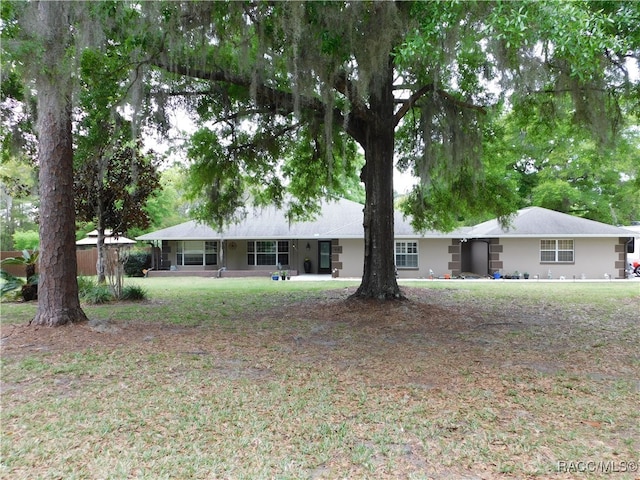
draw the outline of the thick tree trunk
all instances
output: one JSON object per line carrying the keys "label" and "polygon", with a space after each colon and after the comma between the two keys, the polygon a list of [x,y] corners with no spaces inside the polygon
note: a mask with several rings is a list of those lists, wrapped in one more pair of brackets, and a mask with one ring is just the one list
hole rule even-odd
{"label": "thick tree trunk", "polygon": [[365,184],[366,200],[364,211],[364,268],[362,282],[354,296],[367,298],[386,299],[398,299],[402,297],[395,274],[393,185],[394,147],[395,126],[393,112],[394,105],[393,92],[392,69],[390,66],[387,78],[377,94],[372,94],[370,101],[371,120],[367,122],[365,140],[365,166],[362,173],[362,179]]}
{"label": "thick tree trunk", "polygon": [[77,278],[77,263],[75,247],[75,214],[73,192],[73,162],[71,112],[71,74],[65,65],[65,55],[69,36],[68,12],[69,4],[65,2],[43,2],[38,3],[39,27],[44,43],[43,61],[38,74],[36,85],[38,96],[38,148],[40,195],[40,242],[38,307],[32,325],[56,326],[87,319],[79,304]]}

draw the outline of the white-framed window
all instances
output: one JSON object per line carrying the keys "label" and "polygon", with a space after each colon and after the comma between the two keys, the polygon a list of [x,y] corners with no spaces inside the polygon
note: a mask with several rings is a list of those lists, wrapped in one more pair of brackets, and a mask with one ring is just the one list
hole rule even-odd
{"label": "white-framed window", "polygon": [[217,265],[217,241],[206,241],[199,240],[195,241],[177,241],[176,262],[179,266]]}
{"label": "white-framed window", "polygon": [[266,266],[289,265],[289,241],[262,240],[260,241],[247,241],[247,264],[250,266]]}
{"label": "white-framed window", "polygon": [[395,262],[397,268],[418,268],[418,242],[414,241],[395,241]]}
{"label": "white-framed window", "polygon": [[574,243],[573,239],[542,239],[540,242],[540,263],[574,263]]}

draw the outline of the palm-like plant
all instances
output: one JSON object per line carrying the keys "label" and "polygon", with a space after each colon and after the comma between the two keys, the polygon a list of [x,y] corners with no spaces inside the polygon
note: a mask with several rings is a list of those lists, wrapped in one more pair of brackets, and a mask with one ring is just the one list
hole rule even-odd
{"label": "palm-like plant", "polygon": [[22,287],[22,296],[25,301],[28,301],[37,299],[37,286],[38,280],[36,270],[39,254],[37,250],[31,252],[23,249],[21,257],[13,257],[4,259],[0,264],[1,266],[10,265],[23,265],[25,268],[25,279],[24,281],[12,275],[4,270],[0,271],[0,276],[3,281],[2,286],[0,291],[2,295]]}

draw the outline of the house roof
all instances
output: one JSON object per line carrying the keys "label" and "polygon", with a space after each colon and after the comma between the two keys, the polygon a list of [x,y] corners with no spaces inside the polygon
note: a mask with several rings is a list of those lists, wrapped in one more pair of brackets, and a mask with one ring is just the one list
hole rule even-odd
{"label": "house roof", "polygon": [[471,238],[508,237],[543,237],[547,236],[560,237],[622,237],[629,236],[629,231],[622,228],[586,219],[539,207],[529,207],[520,210],[516,213],[507,227],[503,228],[496,219],[481,223],[473,227],[467,227],[456,231],[457,235]]}
{"label": "house roof", "polygon": [[344,199],[336,201],[322,203],[320,215],[314,220],[302,222],[290,223],[287,219],[284,211],[272,206],[249,210],[245,218],[220,230],[215,229],[201,222],[191,221],[136,237],[139,240],[201,240],[226,238],[245,239],[302,238],[363,238],[363,205]]}
{"label": "house roof", "polygon": [[[294,223],[289,223],[283,211],[271,206],[248,211],[244,219],[221,230],[217,230],[205,224],[194,220],[143,235],[135,238],[142,241],[165,240],[263,239],[273,239],[277,238],[298,239],[363,238],[363,205],[344,199],[336,201],[326,201],[322,203],[320,215],[314,220]],[[517,212],[507,229],[503,229],[496,219],[479,224],[473,227],[464,227],[449,233],[430,231],[420,234],[416,233],[411,226],[409,219],[405,219],[399,211],[394,214],[394,230],[396,238],[476,238],[499,237],[543,237],[547,236],[562,237],[621,237],[630,236],[628,230],[538,207],[529,207]]]}
{"label": "house roof", "polygon": [[[123,236],[113,236],[110,230],[105,230],[105,236],[104,241],[105,245],[132,245],[137,242]],[[98,233],[96,229],[92,231],[87,233],[87,237],[80,240],[76,241],[77,246],[93,245],[97,245],[97,239]]]}

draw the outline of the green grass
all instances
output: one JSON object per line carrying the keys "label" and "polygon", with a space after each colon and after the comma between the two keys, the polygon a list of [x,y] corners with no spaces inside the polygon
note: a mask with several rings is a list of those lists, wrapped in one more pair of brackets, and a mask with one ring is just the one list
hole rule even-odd
{"label": "green grass", "polygon": [[[556,476],[558,461],[636,461],[640,435],[640,335],[635,314],[640,306],[638,283],[430,282],[406,282],[413,302],[424,301],[424,307],[402,304],[383,309],[379,304],[357,307],[342,303],[356,284],[342,281],[314,282],[275,282],[264,279],[128,279],[127,283],[144,288],[148,301],[83,306],[89,318],[105,320],[117,330],[101,334],[85,325],[37,330],[20,326],[34,314],[36,305],[2,304],[3,337],[0,478],[90,478],[229,478],[233,479],[372,478],[547,478]],[[636,478],[632,472],[623,472],[615,478]],[[580,478],[597,478],[597,473],[583,473]]]}

